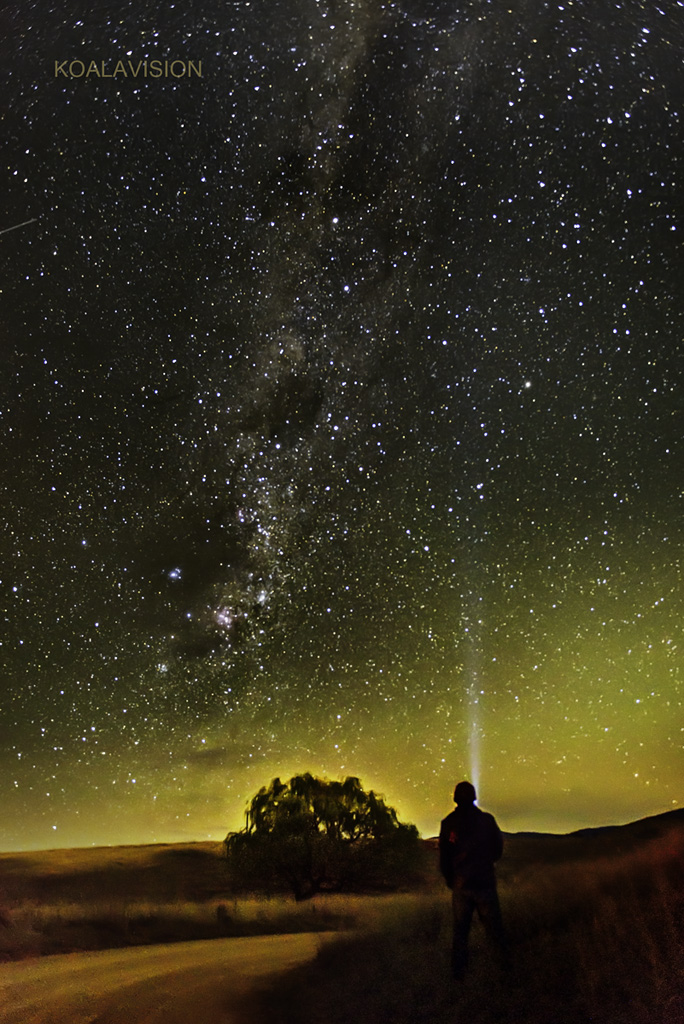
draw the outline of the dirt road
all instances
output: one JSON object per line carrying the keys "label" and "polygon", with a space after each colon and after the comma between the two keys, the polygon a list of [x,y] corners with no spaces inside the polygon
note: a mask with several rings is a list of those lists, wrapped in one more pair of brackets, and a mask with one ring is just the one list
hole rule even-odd
{"label": "dirt road", "polygon": [[339,933],[323,932],[212,940],[52,956],[38,960],[0,965],[0,1024],[188,1024],[258,1024],[246,1010],[248,996],[262,979],[312,959],[322,944],[339,938]]}

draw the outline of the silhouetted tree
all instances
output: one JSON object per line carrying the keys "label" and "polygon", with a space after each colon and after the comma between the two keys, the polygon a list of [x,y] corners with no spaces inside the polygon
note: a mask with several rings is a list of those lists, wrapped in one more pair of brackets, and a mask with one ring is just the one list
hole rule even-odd
{"label": "silhouetted tree", "polygon": [[306,774],[295,776],[284,784],[278,777],[253,797],[246,811],[246,824],[243,830],[228,835],[225,841],[226,852],[235,884],[244,888],[291,888],[298,900],[324,889],[330,890],[364,885],[395,886],[412,878],[419,870],[422,850],[417,830],[414,825],[400,823],[394,810],[372,791],[365,792],[358,778],[348,777],[342,781],[329,781]]}

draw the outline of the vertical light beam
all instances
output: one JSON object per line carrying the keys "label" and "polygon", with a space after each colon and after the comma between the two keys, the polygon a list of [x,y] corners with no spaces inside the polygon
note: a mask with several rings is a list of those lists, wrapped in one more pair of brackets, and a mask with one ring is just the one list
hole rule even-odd
{"label": "vertical light beam", "polygon": [[481,739],[482,735],[480,721],[480,691],[477,667],[477,652],[471,638],[467,643],[466,663],[465,667],[468,680],[467,697],[468,757],[470,778],[477,792],[479,790],[481,759]]}
{"label": "vertical light beam", "polygon": [[482,649],[481,636],[483,625],[483,597],[473,588],[469,588],[463,595],[462,627],[463,631],[463,659],[464,679],[466,690],[467,753],[470,778],[478,794],[481,775],[482,742],[484,735],[482,716],[481,653]]}

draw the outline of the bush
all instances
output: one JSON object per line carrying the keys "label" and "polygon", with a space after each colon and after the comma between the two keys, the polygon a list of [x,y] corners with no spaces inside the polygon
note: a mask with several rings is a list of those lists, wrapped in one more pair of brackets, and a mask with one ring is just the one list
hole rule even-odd
{"label": "bush", "polygon": [[422,851],[418,832],[414,825],[400,823],[394,810],[372,791],[364,791],[358,778],[349,777],[342,781],[326,781],[308,773],[283,782],[277,778],[255,795],[246,811],[246,825],[243,830],[228,835],[225,841],[226,853],[235,887],[262,889],[290,889],[297,899],[307,898],[322,890],[328,891],[369,886],[387,888],[412,880],[419,871]]}

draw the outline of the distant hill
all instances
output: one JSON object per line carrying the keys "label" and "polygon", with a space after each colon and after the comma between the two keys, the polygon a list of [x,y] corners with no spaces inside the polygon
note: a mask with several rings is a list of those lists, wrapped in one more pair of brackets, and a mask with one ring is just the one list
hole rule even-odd
{"label": "distant hill", "polygon": [[228,883],[223,844],[219,842],[114,846],[7,853],[0,853],[0,906],[11,906],[30,900],[40,903],[94,901],[99,899],[125,897],[131,901],[148,900],[161,903],[176,900],[201,901],[225,895]]}
{"label": "distant hill", "polygon": [[566,840],[570,837],[580,836],[590,838],[598,838],[609,833],[621,833],[625,836],[629,833],[640,840],[654,838],[661,835],[671,827],[684,825],[684,807],[673,810],[620,825],[609,825],[584,828],[563,834],[526,831],[512,833],[504,833],[509,837],[531,837]]}
{"label": "distant hill", "polygon": [[[673,831],[684,832],[684,807],[621,825],[612,825],[581,829],[565,834],[526,831],[504,834],[504,855],[497,869],[497,874],[502,881],[510,880],[529,868],[626,854],[641,846],[661,839]],[[424,841],[427,848],[436,852],[439,838],[433,837]]]}
{"label": "distant hill", "polygon": [[[620,833],[626,836],[631,835],[641,840],[655,838],[663,834],[672,827],[684,826],[684,808],[679,808],[620,825],[609,825],[584,828],[568,833],[551,833],[531,831],[503,832],[504,836],[509,840],[520,839],[567,840],[572,837],[598,838],[606,835]],[[436,845],[439,837],[435,836],[424,841],[431,845]]]}
{"label": "distant hill", "polygon": [[[28,900],[43,903],[70,901],[94,901],[104,897],[163,902],[178,900],[201,901],[225,897],[230,890],[223,842],[191,843],[99,847],[0,854],[0,908],[20,904]],[[684,812],[683,808],[622,825],[582,829],[565,835],[531,832],[505,833],[504,855],[498,869],[500,880],[513,879],[529,869],[539,866],[626,854],[638,847],[657,841],[673,831],[684,832]],[[424,880],[429,884],[440,882],[437,853],[437,837],[424,840],[424,847],[430,852]]]}
{"label": "distant hill", "polygon": [[582,829],[566,834],[526,832],[506,833],[504,855],[498,873],[503,880],[529,867],[625,855],[638,848],[662,839],[673,831],[684,832],[684,808],[680,808],[621,825],[613,825]]}
{"label": "distant hill", "polygon": [[671,828],[684,826],[684,808],[679,808],[657,815],[648,817],[622,825],[613,825],[581,829],[569,834],[573,836],[581,836],[596,837],[610,833],[620,832],[625,836],[629,835],[640,841],[658,837],[662,835]]}

